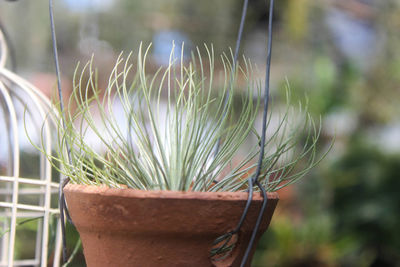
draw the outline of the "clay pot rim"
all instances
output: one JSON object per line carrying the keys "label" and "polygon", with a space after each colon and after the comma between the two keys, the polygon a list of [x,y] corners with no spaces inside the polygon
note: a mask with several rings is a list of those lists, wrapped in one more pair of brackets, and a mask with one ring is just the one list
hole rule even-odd
{"label": "clay pot rim", "polygon": [[[105,185],[93,185],[73,184],[69,183],[64,187],[64,191],[69,192],[88,194],[108,196],[124,197],[146,199],[157,199],[161,198],[168,199],[195,199],[214,200],[235,201],[248,199],[248,192],[197,192],[191,191],[187,192],[183,191],[151,190],[142,190],[127,188],[111,188]],[[268,199],[279,199],[277,192],[270,192],[266,194]],[[262,195],[258,192],[253,193],[253,201],[262,201]]]}

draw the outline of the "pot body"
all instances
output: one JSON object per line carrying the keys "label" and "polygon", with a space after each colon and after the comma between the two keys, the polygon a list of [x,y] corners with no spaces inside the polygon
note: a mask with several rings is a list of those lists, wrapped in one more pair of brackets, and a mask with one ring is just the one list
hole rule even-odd
{"label": "pot body", "polygon": [[[82,240],[86,262],[89,267],[115,267],[127,266],[150,267],[161,266],[174,267],[239,266],[246,249],[262,203],[262,196],[258,193],[254,195],[251,207],[238,236],[236,245],[230,256],[221,261],[214,261],[209,257],[214,239],[234,229],[239,221],[247,200],[247,193],[243,192],[184,192],[162,191],[145,191],[130,189],[115,189],[104,186],[93,186],[68,184],[64,189],[68,210]],[[268,199],[266,211],[248,262],[250,267],[251,258],[259,238],[267,229],[278,200],[277,193],[270,193]]]}

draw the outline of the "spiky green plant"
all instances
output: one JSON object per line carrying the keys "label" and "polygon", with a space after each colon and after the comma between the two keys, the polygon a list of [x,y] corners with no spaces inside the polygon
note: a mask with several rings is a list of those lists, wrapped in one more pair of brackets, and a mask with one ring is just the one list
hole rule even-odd
{"label": "spiky green plant", "polygon": [[[65,129],[59,119],[58,132],[58,149],[55,156],[47,155],[57,168],[74,183],[98,185],[103,184],[116,188],[126,187],[144,190],[221,191],[247,190],[247,177],[253,174],[260,148],[258,144],[246,149],[247,154],[237,159],[238,151],[252,134],[260,139],[254,127],[261,103],[261,83],[256,79],[251,63],[244,58],[241,66],[236,65],[232,74],[232,57],[224,54],[219,57],[223,67],[222,83],[215,82],[214,49],[205,47],[208,59],[205,63],[199,49],[192,56],[190,62],[184,62],[182,53],[179,57],[172,52],[168,66],[160,67],[156,73],[149,75],[146,70],[146,65],[149,46],[144,52],[140,46],[135,67],[131,61],[132,53],[124,59],[122,53],[118,58],[104,90],[100,90],[92,60],[85,65],[79,75],[78,66],[74,75],[72,96],[70,98],[69,112],[65,117]],[[270,191],[274,191],[299,179],[319,161],[316,157],[316,145],[320,131],[306,111],[300,112],[288,106],[276,125],[271,127],[271,114],[268,120],[268,136],[260,178],[261,183]],[[90,131],[104,147],[106,153],[101,153],[93,148],[85,137]],[[121,115],[114,112],[117,105],[123,108],[125,130],[119,123]],[[238,94],[242,96],[242,104],[237,107],[234,97]],[[246,85],[239,89],[237,85],[239,77]],[[66,143],[70,144],[70,163],[66,151]],[[295,168],[300,161],[302,166],[299,171]],[[303,138],[301,147],[299,140]]]}

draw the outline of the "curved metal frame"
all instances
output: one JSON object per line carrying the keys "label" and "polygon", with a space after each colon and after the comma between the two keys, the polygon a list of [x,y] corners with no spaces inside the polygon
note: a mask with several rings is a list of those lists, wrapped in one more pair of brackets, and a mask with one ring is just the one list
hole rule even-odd
{"label": "curved metal frame", "polygon": [[[49,224],[50,217],[59,215],[58,209],[52,208],[52,196],[57,195],[59,184],[52,181],[51,164],[44,154],[40,154],[40,172],[38,178],[20,178],[20,154],[21,148],[18,135],[21,128],[18,122],[16,104],[22,104],[25,108],[27,114],[31,114],[43,121],[45,121],[43,125],[35,125],[39,136],[41,131],[44,150],[50,154],[52,149],[51,124],[45,117],[53,108],[47,97],[31,84],[6,68],[7,54],[8,50],[6,41],[2,32],[0,30],[0,107],[6,126],[5,132],[7,137],[8,155],[8,163],[5,169],[6,176],[0,176],[0,181],[3,185],[0,189],[0,196],[4,201],[0,201],[0,216],[5,220],[0,224],[3,230],[8,229],[7,233],[0,237],[0,266],[38,266],[45,267],[48,263],[48,250],[50,229]],[[18,219],[41,217],[37,220],[35,257],[31,259],[14,260]],[[61,246],[61,228],[60,219],[57,224],[53,266],[59,267]],[[39,196],[39,204],[21,204],[20,195]],[[25,102],[25,97],[29,99],[29,103]]]}

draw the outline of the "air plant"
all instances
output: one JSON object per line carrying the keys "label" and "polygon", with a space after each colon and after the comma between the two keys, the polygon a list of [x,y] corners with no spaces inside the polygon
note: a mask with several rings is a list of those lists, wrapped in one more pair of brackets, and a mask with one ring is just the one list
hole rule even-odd
{"label": "air plant", "polygon": [[[232,55],[221,54],[220,60],[223,67],[221,84],[216,80],[214,48],[205,47],[208,60],[204,60],[199,48],[194,52],[189,62],[183,61],[183,53],[178,56],[171,52],[169,64],[160,68],[153,74],[147,74],[146,64],[150,46],[143,51],[140,45],[135,66],[132,62],[133,54],[119,56],[109,78],[106,88],[100,90],[92,59],[81,69],[77,66],[73,81],[73,89],[64,126],[58,115],[55,120],[57,124],[57,150],[55,155],[47,155],[57,169],[74,183],[92,185],[104,185],[117,188],[131,188],[143,190],[210,191],[239,191],[247,189],[247,178],[253,174],[260,151],[260,143],[246,149],[247,153],[237,161],[237,154],[251,136],[261,140],[254,127],[261,104],[261,82],[257,79],[251,62],[244,57],[241,64],[233,64]],[[314,123],[307,110],[295,109],[288,104],[277,124],[272,125],[271,111],[267,123],[267,138],[259,181],[269,191],[275,191],[299,179],[322,159],[316,157],[316,145],[322,129]],[[86,137],[89,132],[104,146],[104,153],[92,148]],[[116,113],[114,108],[119,105],[123,110],[124,125],[120,123],[121,115]],[[242,104],[238,107],[233,98],[239,94],[242,98]],[[243,87],[237,88],[238,79],[245,82]],[[300,171],[296,166],[302,164]],[[65,151],[69,143],[69,152]]]}

